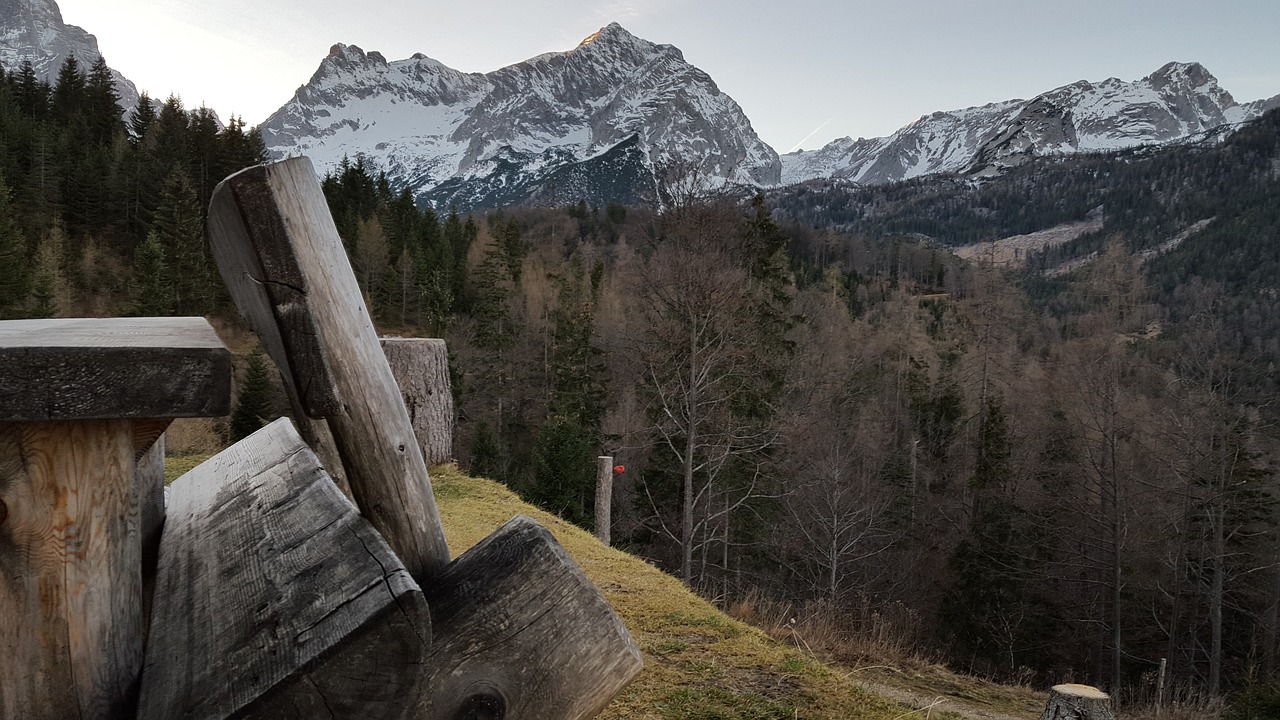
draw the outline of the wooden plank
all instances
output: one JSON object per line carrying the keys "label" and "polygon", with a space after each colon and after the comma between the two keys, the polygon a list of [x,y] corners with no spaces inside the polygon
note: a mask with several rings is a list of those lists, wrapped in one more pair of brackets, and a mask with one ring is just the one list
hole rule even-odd
{"label": "wooden plank", "polygon": [[432,626],[420,589],[384,541],[341,494],[288,420],[281,418],[184,475],[173,484],[160,554],[157,596],[166,600],[155,607],[143,676],[139,717],[200,719],[301,717],[400,718],[415,703]]}
{"label": "wooden plank", "polygon": [[201,318],[98,318],[0,321],[0,421],[33,421],[87,419],[200,417],[225,415],[230,411],[230,355],[207,322]]}
{"label": "wooden plank", "polygon": [[571,720],[593,717],[634,678],[643,666],[640,651],[613,609],[546,529],[528,517],[517,516],[455,561],[427,592],[435,635],[420,718],[510,717],[525,720]]}
{"label": "wooden plank", "polygon": [[236,304],[293,387],[290,397],[306,415],[327,419],[353,495],[362,513],[371,521],[420,582],[441,572],[449,558],[425,464],[395,380],[389,369],[311,163],[305,158],[293,158],[271,165],[249,168],[226,179],[215,189],[210,208],[210,235],[214,257]]}
{"label": "wooden plank", "polygon": [[134,484],[134,448],[131,424],[128,420],[0,424],[0,493],[9,515],[0,526],[0,692],[0,718],[133,718],[142,659],[142,603],[138,497]]}
{"label": "wooden plank", "polygon": [[388,364],[399,389],[426,464],[430,466],[452,461],[453,457],[454,408],[446,342],[442,339],[420,338],[382,338],[380,342]]}

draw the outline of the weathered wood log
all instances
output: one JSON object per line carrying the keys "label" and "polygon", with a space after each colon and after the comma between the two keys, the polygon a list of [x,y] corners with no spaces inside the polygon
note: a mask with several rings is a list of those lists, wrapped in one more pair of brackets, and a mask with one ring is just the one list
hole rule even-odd
{"label": "weathered wood log", "polygon": [[435,635],[419,718],[519,718],[523,720],[573,720],[595,716],[639,671],[643,663],[639,649],[611,607],[545,528],[527,517],[517,516],[454,561],[427,593]]}
{"label": "weathered wood log", "polygon": [[382,338],[381,343],[387,362],[399,388],[425,462],[429,466],[448,462],[453,459],[453,443],[454,409],[446,343],[441,339],[415,338]]}
{"label": "weathered wood log", "polygon": [[387,364],[310,160],[293,158],[278,163],[246,169],[224,180],[213,192],[209,218],[212,252],[233,300],[280,369],[298,414],[327,419],[353,495],[362,513],[374,524],[417,580],[439,574],[449,559],[425,465],[399,390]]}
{"label": "weathered wood log", "polygon": [[133,717],[143,656],[143,586],[142,525],[155,522],[151,508],[143,519],[143,492],[138,475],[138,457],[148,459],[170,417],[226,414],[230,400],[230,357],[207,322],[199,318],[0,321],[0,505],[5,508],[0,530],[0,718],[109,718]]}
{"label": "weathered wood log", "polygon": [[226,415],[230,396],[230,354],[203,318],[20,319],[0,322],[0,421],[27,421],[85,419],[203,417]]}
{"label": "weathered wood log", "polygon": [[423,673],[422,663],[431,643],[431,621],[420,589],[382,538],[342,495],[288,420],[281,418],[189,472],[172,485],[166,526],[161,546],[157,594],[167,600],[155,608],[144,671],[139,718],[399,718],[414,707]]}
{"label": "weathered wood log", "polygon": [[597,456],[597,486],[595,498],[595,536],[606,546],[611,545],[611,515],[613,480],[613,456]]}
{"label": "weathered wood log", "polygon": [[1063,684],[1052,687],[1049,700],[1040,720],[1116,720],[1112,710],[1110,698],[1107,694],[1091,686],[1076,684]]}

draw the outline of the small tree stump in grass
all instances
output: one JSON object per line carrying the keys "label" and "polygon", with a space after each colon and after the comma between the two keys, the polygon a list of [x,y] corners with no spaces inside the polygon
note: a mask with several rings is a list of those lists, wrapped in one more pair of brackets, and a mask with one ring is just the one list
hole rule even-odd
{"label": "small tree stump in grass", "polygon": [[1076,684],[1065,684],[1052,687],[1045,711],[1039,720],[1115,720],[1109,695],[1091,686]]}

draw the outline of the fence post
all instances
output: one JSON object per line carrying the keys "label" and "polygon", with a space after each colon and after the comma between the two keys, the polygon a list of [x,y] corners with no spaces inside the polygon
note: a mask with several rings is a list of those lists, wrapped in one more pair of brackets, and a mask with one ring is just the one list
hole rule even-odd
{"label": "fence post", "polygon": [[611,545],[611,514],[613,475],[613,456],[597,456],[597,486],[595,500],[595,535],[605,545]]}

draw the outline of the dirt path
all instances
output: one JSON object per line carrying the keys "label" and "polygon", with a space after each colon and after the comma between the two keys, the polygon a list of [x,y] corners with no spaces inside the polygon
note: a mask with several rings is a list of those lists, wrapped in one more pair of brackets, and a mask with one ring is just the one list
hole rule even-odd
{"label": "dirt path", "polygon": [[903,716],[904,720],[909,717],[929,718],[936,712],[945,712],[952,713],[967,720],[1037,720],[1038,714],[1028,713],[1010,714],[969,704],[955,698],[939,695],[927,695],[914,690],[860,680],[855,680],[869,691],[892,699],[916,711]]}

